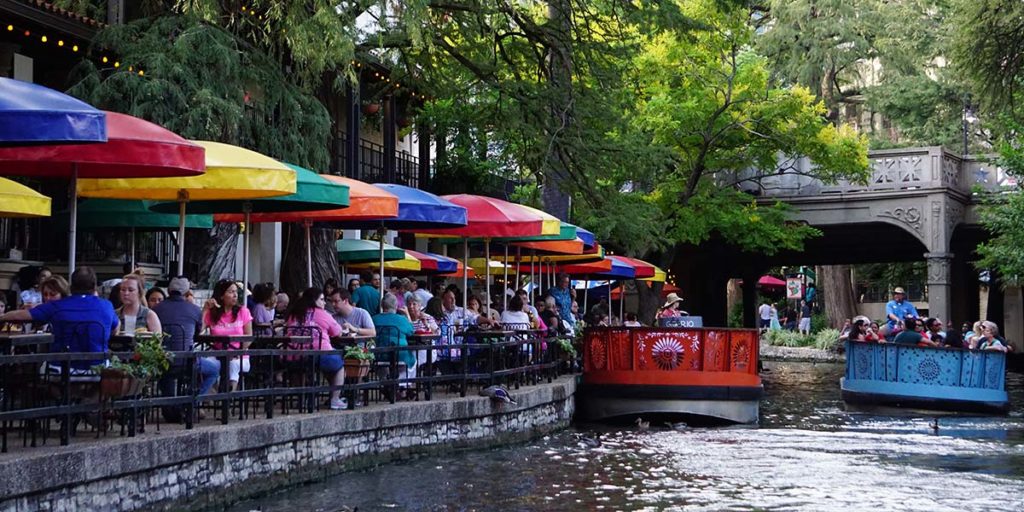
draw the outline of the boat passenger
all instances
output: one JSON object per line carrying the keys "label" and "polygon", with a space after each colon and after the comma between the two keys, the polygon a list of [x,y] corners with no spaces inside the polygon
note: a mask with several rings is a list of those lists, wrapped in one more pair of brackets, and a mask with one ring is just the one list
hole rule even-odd
{"label": "boat passenger", "polygon": [[920,323],[916,318],[907,318],[904,322],[904,329],[894,338],[894,343],[898,344],[913,345],[918,345],[924,338],[923,333],[919,331]]}
{"label": "boat passenger", "polygon": [[993,322],[985,320],[982,324],[982,335],[981,340],[978,346],[979,350],[986,350],[1004,352],[1009,351],[1005,340],[1000,335],[998,326]]}
{"label": "boat passenger", "polygon": [[941,346],[945,345],[946,334],[943,330],[943,324],[940,319],[933,317],[925,320],[925,324],[926,330],[925,334],[926,338],[932,342],[934,346]]}
{"label": "boat passenger", "polygon": [[636,313],[632,312],[627,312],[625,316],[625,320],[624,325],[626,327],[642,327],[643,325],[638,321],[638,317]]}
{"label": "boat passenger", "polygon": [[676,293],[669,293],[664,304],[661,308],[658,315],[659,318],[670,318],[679,317],[688,314],[684,311],[682,311],[678,308],[683,301]]}
{"label": "boat passenger", "polygon": [[863,342],[872,341],[867,339],[867,334],[864,319],[858,319],[852,323],[848,332],[847,333],[847,339],[856,342]]}
{"label": "boat passenger", "polygon": [[979,320],[973,324],[972,329],[965,337],[965,342],[971,350],[976,349],[982,340],[983,332],[983,321]]}

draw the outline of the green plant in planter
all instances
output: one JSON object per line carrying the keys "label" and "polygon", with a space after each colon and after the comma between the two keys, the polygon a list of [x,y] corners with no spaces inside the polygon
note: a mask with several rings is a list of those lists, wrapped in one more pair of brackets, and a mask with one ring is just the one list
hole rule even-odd
{"label": "green plant in planter", "polygon": [[564,338],[557,338],[556,341],[560,347],[564,354],[566,354],[570,357],[576,357],[577,351],[572,339],[562,337]]}
{"label": "green plant in planter", "polygon": [[373,342],[368,342],[363,345],[354,345],[346,348],[344,354],[344,359],[348,360],[351,359],[363,361],[371,361],[375,360],[375,355],[372,351],[375,345]]}
{"label": "green plant in planter", "polygon": [[134,351],[128,360],[122,360],[117,356],[112,356],[108,365],[97,365],[91,369],[99,374],[104,370],[119,370],[129,376],[142,380],[153,380],[157,379],[170,368],[173,356],[165,350],[162,343],[163,333],[136,333],[134,341]]}

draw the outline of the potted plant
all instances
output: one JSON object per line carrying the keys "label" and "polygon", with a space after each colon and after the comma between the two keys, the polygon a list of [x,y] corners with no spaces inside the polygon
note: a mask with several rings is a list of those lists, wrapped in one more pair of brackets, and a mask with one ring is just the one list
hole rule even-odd
{"label": "potted plant", "polygon": [[108,365],[96,365],[92,370],[100,375],[100,387],[101,397],[109,399],[115,399],[127,396],[138,395],[147,383],[157,379],[170,368],[172,356],[165,351],[162,343],[163,333],[136,333],[134,340],[134,352],[128,360],[122,360],[117,356],[112,356]]}
{"label": "potted plant", "polygon": [[361,345],[359,344],[347,347],[344,354],[344,360],[345,378],[354,379],[358,382],[368,374],[371,361],[375,360],[375,355],[372,351],[375,344],[371,341]]}
{"label": "potted plant", "polygon": [[381,107],[380,103],[374,102],[364,104],[362,108],[363,114],[369,116],[376,115],[379,111]]}

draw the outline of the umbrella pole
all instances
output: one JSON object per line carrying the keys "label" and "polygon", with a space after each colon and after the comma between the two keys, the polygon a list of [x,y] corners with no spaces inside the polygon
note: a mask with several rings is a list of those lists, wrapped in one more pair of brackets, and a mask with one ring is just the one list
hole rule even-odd
{"label": "umbrella pole", "polygon": [[608,322],[610,326],[612,319],[612,300],[611,296],[612,286],[613,281],[609,279],[608,284],[609,291],[608,304]]}
{"label": "umbrella pole", "polygon": [[78,165],[76,163],[72,165],[73,171],[69,189],[69,247],[68,268],[69,282],[71,274],[75,271],[76,262],[77,212],[78,214],[77,196]]}
{"label": "umbrella pole", "polygon": [[[516,257],[516,267],[515,278],[517,283],[515,288],[518,291],[522,285],[520,270],[521,270],[521,247],[517,246]],[[531,294],[529,299],[532,305],[533,302]]]}
{"label": "umbrella pole", "polygon": [[485,286],[487,303],[488,307],[487,312],[489,316],[492,299],[490,293],[490,239],[485,239],[485,260],[484,264],[485,268]]}
{"label": "umbrella pole", "polygon": [[620,324],[624,323],[624,314],[625,288],[625,281],[621,285],[622,289],[620,293],[620,313],[619,320]]}
{"label": "umbrella pole", "polygon": [[305,235],[307,268],[307,287],[313,287],[311,253],[311,223],[308,219],[303,222]]}
{"label": "umbrella pole", "polygon": [[184,276],[184,254],[185,232],[186,206],[188,198],[186,192],[179,192],[179,220],[177,245],[178,253],[178,259],[177,276]]}
{"label": "umbrella pole", "polygon": [[244,220],[243,266],[242,272],[243,276],[240,304],[246,305],[247,292],[249,284],[248,282],[249,272],[249,254],[251,231],[251,203],[245,202],[243,206]]}
{"label": "umbrella pole", "polygon": [[504,258],[503,262],[504,266],[504,285],[505,289],[503,291],[503,310],[507,310],[507,294],[509,273],[508,272],[509,265],[508,264],[508,246],[507,242],[504,246]]}
{"label": "umbrella pole", "polygon": [[583,303],[583,307],[584,311],[588,311],[588,304],[589,278],[584,281],[585,286],[584,291]]}
{"label": "umbrella pole", "polygon": [[379,269],[381,277],[380,294],[380,299],[383,300],[384,296],[384,248],[384,238],[386,230],[382,227],[378,228],[379,242]]}
{"label": "umbrella pole", "polygon": [[134,271],[136,267],[136,231],[134,227],[132,227],[130,233],[130,262],[132,271]]}
{"label": "umbrella pole", "polygon": [[465,308],[468,306],[468,262],[469,258],[468,245],[468,239],[463,237],[463,258],[464,262],[463,277],[463,296],[462,307]]}

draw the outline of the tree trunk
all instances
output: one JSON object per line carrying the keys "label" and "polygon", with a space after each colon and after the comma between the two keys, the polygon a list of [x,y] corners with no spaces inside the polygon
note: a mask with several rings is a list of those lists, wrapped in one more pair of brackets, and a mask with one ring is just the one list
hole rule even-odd
{"label": "tree trunk", "polygon": [[550,140],[542,165],[544,179],[542,197],[546,211],[565,222],[569,220],[570,199],[566,191],[569,177],[565,165],[570,159],[564,154],[566,147],[561,140],[572,132],[573,114],[573,102],[572,79],[573,66],[571,42],[571,27],[572,5],[568,0],[550,0],[548,7],[549,25],[557,31],[556,43],[548,48],[548,81],[551,92],[546,135]]}
{"label": "tree trunk", "polygon": [[655,325],[657,312],[662,303],[661,300],[661,292],[663,288],[663,283],[643,281],[635,281],[638,297],[638,320],[645,325]]}
{"label": "tree trunk", "polygon": [[[306,257],[305,234],[302,224],[296,223],[288,223],[283,225],[284,236],[282,260],[280,289],[290,294],[296,294],[307,288],[307,262]],[[311,256],[313,275],[312,281],[314,286],[323,286],[327,279],[332,278],[341,282],[340,270],[334,249],[336,238],[335,230],[312,227],[310,234],[312,252]]]}
{"label": "tree trunk", "polygon": [[853,318],[857,313],[855,292],[851,278],[851,267],[847,265],[834,265],[832,266],[819,266],[817,274],[821,281],[818,287],[820,297],[824,297],[825,309],[831,327],[839,329],[847,318]]}
{"label": "tree trunk", "polygon": [[218,223],[209,231],[209,235],[187,236],[186,251],[186,269],[191,268],[190,262],[200,262],[192,278],[198,288],[204,288],[211,289],[216,282],[222,279],[230,278],[241,279],[241,275],[236,275],[236,256],[238,239],[240,232],[239,223]]}

